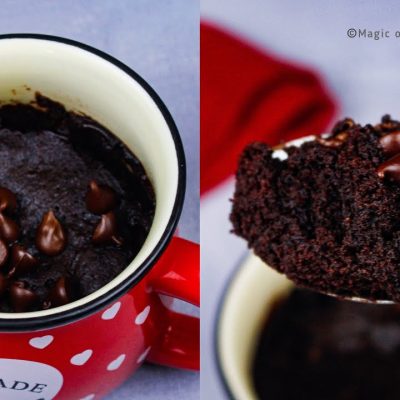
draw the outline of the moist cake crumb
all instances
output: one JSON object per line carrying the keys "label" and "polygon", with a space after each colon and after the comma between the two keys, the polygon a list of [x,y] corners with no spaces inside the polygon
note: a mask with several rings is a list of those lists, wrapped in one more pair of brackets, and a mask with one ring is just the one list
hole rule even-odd
{"label": "moist cake crumb", "polygon": [[252,143],[242,152],[236,177],[236,185],[231,216],[234,233],[246,239],[250,248],[263,260],[272,267],[285,274],[299,286],[344,296],[354,296],[372,299],[400,300],[400,123],[385,115],[379,124],[362,126],[348,118],[337,123],[329,136],[304,143],[298,147],[291,146],[284,149],[288,157],[283,160],[274,157],[273,149],[263,143]]}

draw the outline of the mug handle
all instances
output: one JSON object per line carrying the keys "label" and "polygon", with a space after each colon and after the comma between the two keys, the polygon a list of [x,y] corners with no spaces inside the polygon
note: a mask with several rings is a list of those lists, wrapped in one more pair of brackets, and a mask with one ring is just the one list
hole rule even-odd
{"label": "mug handle", "polygon": [[[173,297],[190,303],[196,306],[200,306],[200,246],[183,238],[173,237],[157,266],[154,278],[150,280],[150,286],[156,293]],[[165,316],[166,326],[165,333],[161,338],[152,348],[147,358],[148,361],[172,367],[198,370],[200,365],[200,319],[166,309]]]}

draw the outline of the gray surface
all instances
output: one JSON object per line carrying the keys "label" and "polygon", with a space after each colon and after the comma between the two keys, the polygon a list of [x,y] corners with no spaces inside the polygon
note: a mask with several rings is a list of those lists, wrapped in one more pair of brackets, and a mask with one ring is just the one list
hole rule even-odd
{"label": "gray surface", "polygon": [[[393,0],[382,2],[370,0],[359,0],[350,2],[345,0],[325,2],[308,0],[299,2],[287,0],[202,0],[201,16],[230,28],[258,44],[262,48],[283,57],[314,67],[325,76],[326,81],[340,102],[342,108],[338,116],[350,116],[363,123],[376,123],[384,113],[390,113],[399,120],[400,116],[399,90],[400,86],[400,38],[393,37],[399,26],[398,19],[400,4]],[[213,343],[213,336],[216,308],[228,278],[246,250],[245,242],[229,234],[228,214],[230,206],[228,199],[232,195],[233,185],[231,181],[204,199],[201,210],[202,276],[202,352],[201,399],[226,399],[215,365]],[[348,28],[384,29],[392,31],[392,38],[377,41],[368,39],[350,39],[345,35]]]}
{"label": "gray surface", "polygon": [[[198,37],[198,21],[199,15],[198,2],[194,0],[108,0],[78,0],[58,1],[2,0],[0,11],[0,33],[27,32],[42,33],[62,36],[84,42],[109,53],[129,65],[153,86],[167,105],[173,116],[183,139],[188,163],[188,189],[180,227],[180,235],[195,241],[199,241],[199,228],[198,185],[199,177],[198,132],[199,128]],[[179,396],[189,400],[199,398],[199,374],[152,366],[144,366],[139,372],[108,398],[108,400],[141,399],[174,399]]]}

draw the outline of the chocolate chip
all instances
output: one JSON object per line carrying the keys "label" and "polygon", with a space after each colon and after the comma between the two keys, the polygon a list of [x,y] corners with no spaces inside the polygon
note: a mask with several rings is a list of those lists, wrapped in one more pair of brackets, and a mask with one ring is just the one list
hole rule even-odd
{"label": "chocolate chip", "polygon": [[48,295],[44,303],[43,308],[46,309],[61,306],[70,303],[75,298],[76,288],[71,278],[67,277],[60,277],[57,281],[53,288],[50,290]]}
{"label": "chocolate chip", "polygon": [[4,187],[0,187],[0,212],[7,210],[8,211],[14,211],[16,207],[17,201],[15,194],[8,189]]}
{"label": "chocolate chip", "polygon": [[354,126],[355,124],[354,120],[350,118],[345,118],[345,119],[338,122],[337,122],[332,130],[333,136],[335,136],[343,132],[348,130]]}
{"label": "chocolate chip", "polygon": [[342,132],[334,136],[326,138],[317,137],[317,142],[327,147],[338,147],[344,143],[348,136],[348,132]]}
{"label": "chocolate chip", "polygon": [[11,243],[16,241],[18,239],[20,232],[20,230],[17,224],[11,219],[0,212],[0,237],[6,241],[7,243]]}
{"label": "chocolate chip", "polygon": [[11,284],[9,289],[10,297],[10,301],[13,308],[15,312],[23,312],[28,311],[33,308],[38,301],[38,296],[31,290],[27,286],[24,282],[20,281],[16,281]]}
{"label": "chocolate chip", "polygon": [[382,147],[385,154],[385,155],[389,156],[393,156],[400,152],[400,131],[396,131],[381,137],[379,140],[380,144]]}
{"label": "chocolate chip", "polygon": [[8,257],[8,253],[9,253],[7,244],[2,240],[0,238],[0,267],[4,266],[6,264]]}
{"label": "chocolate chip", "polygon": [[102,215],[99,223],[94,232],[92,239],[95,244],[103,244],[114,243],[118,245],[122,245],[122,239],[118,236],[117,227],[117,223],[116,218],[114,212],[109,212],[109,213]]}
{"label": "chocolate chip", "polygon": [[380,178],[384,178],[384,177],[388,178],[397,182],[400,182],[400,154],[398,154],[381,164],[377,169],[377,173]]}
{"label": "chocolate chip", "polygon": [[397,121],[391,119],[391,117],[388,113],[381,118],[381,123],[376,126],[377,129],[382,130],[391,130],[394,128],[398,125]]}
{"label": "chocolate chip", "polygon": [[8,280],[4,275],[0,274],[0,297],[2,297],[5,293],[8,287]]}
{"label": "chocolate chip", "polygon": [[61,224],[56,217],[52,211],[48,211],[43,217],[39,227],[37,231],[36,238],[36,245],[39,250],[45,254],[50,256],[54,256],[60,254],[65,248],[67,241],[66,234]]}
{"label": "chocolate chip", "polygon": [[94,180],[90,182],[88,190],[86,196],[86,206],[89,211],[95,214],[104,214],[112,210],[117,204],[117,195],[114,190],[110,187],[106,185],[100,185]]}
{"label": "chocolate chip", "polygon": [[11,255],[11,267],[7,277],[17,276],[23,274],[28,273],[34,270],[38,265],[38,260],[33,256],[22,246],[18,244],[14,244],[12,248]]}

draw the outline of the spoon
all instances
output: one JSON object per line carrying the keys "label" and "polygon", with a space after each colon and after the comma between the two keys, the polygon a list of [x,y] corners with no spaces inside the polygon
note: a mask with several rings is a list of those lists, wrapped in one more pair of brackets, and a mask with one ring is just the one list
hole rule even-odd
{"label": "spoon", "polygon": [[392,301],[393,300],[375,299],[371,299],[354,296],[345,296],[326,292],[318,291],[319,293],[333,297],[338,299],[341,300],[351,301],[361,303],[371,304],[388,305],[399,304]]}

